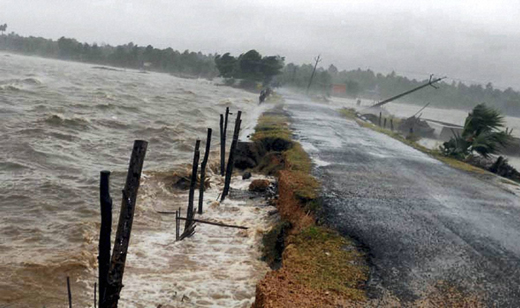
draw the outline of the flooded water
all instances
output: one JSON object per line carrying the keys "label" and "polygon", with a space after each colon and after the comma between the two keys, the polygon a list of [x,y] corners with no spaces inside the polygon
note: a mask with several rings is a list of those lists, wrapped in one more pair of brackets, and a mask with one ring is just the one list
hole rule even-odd
{"label": "flooded water", "polygon": [[[458,125],[463,126],[466,118],[470,110],[436,108],[435,106],[430,105],[421,112],[421,118],[445,122]],[[385,105],[384,108],[391,114],[397,117],[410,117],[420,110],[423,106],[417,105],[405,104],[396,102],[392,102]],[[344,98],[339,98],[333,97],[331,103],[340,108],[345,107],[361,110],[373,104],[367,100],[363,101],[361,107],[356,106],[356,100]],[[516,117],[505,116],[505,126],[513,130],[511,135],[520,138],[520,118]],[[418,142],[422,145],[432,149],[437,148],[442,145],[443,141],[423,138]],[[508,156],[508,160],[514,167],[520,170],[520,152],[517,156]]]}
{"label": "flooded water", "polygon": [[[167,302],[165,293],[173,300],[184,294],[192,300],[205,299],[207,303],[218,291],[218,279],[198,276],[182,287],[182,279],[175,281],[172,274],[179,265],[173,261],[184,257],[186,268],[196,263],[189,254],[180,255],[180,251],[190,251],[189,243],[174,247],[171,237],[174,233],[173,219],[156,214],[156,210],[173,210],[186,204],[186,194],[169,189],[167,176],[173,171],[185,168],[191,159],[195,138],[205,139],[207,126],[214,128],[213,149],[217,150],[219,114],[229,106],[233,112],[239,109],[243,111],[244,134],[251,130],[262,109],[257,106],[257,95],[227,87],[218,86],[207,80],[189,80],[156,73],[142,73],[132,70],[114,70],[96,69],[89,65],[0,53],[0,132],[3,146],[0,157],[0,306],[19,307],[64,307],[67,299],[65,276],[71,277],[74,302],[79,307],[93,306],[93,284],[96,280],[97,241],[99,225],[98,181],[100,170],[112,170],[111,189],[117,218],[121,192],[134,139],[143,139],[149,142],[129,254],[127,275],[135,277],[123,291],[123,307],[134,307],[142,298],[144,307]],[[239,275],[253,277],[266,269],[254,262],[258,256],[251,250],[253,237],[236,240],[236,231],[219,232],[220,239],[213,239],[222,250],[240,257],[243,264]],[[237,288],[243,296],[236,296],[231,285],[225,287],[231,291],[220,294],[225,307],[243,307],[251,298],[251,281],[247,280],[248,288]],[[236,217],[250,217],[249,210],[231,210],[237,206],[231,203],[214,210],[216,216],[220,212],[237,211]],[[209,239],[203,231],[191,244]],[[225,257],[213,260],[207,255],[208,262],[224,261]],[[220,271],[222,281],[230,272]],[[212,289],[205,296],[200,289]],[[217,182],[209,195],[216,194]],[[210,288],[204,281],[216,283]]]}

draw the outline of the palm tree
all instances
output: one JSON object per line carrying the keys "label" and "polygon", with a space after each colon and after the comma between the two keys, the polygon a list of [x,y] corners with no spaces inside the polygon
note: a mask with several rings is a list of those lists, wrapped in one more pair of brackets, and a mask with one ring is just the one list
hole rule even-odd
{"label": "palm tree", "polygon": [[447,142],[445,142],[441,148],[445,155],[463,158],[475,151],[486,158],[499,152],[501,147],[507,146],[511,139],[511,131],[506,130],[502,131],[498,130],[504,126],[504,117],[498,111],[483,104],[478,104],[468,115],[465,121],[462,133],[461,135],[456,135]]}

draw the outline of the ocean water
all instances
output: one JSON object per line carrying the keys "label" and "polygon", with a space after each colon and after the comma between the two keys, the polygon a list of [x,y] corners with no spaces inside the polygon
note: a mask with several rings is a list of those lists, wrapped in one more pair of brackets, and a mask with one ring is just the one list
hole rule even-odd
{"label": "ocean water", "polygon": [[[179,298],[183,289],[192,300],[203,300],[194,306],[211,306],[212,293],[222,293],[220,299],[224,306],[239,307],[250,306],[252,282],[246,279],[249,287],[238,296],[231,290],[227,294],[216,288],[205,287],[203,281],[215,282],[200,275],[192,279],[193,284],[200,282],[201,289],[213,290],[211,294],[174,286],[183,282],[175,280],[175,260],[183,259],[190,265],[190,253],[179,254],[171,237],[174,233],[173,219],[156,214],[158,210],[167,211],[186,206],[186,193],[170,189],[171,173],[186,169],[191,160],[195,139],[201,138],[203,150],[207,127],[213,128],[211,166],[217,167],[219,114],[229,107],[234,114],[239,110],[243,111],[243,138],[251,131],[265,106],[258,106],[258,95],[219,85],[207,80],[178,78],[165,74],[120,69],[116,70],[96,69],[92,65],[0,53],[0,136],[2,143],[0,154],[0,307],[65,307],[67,302],[66,275],[71,277],[74,304],[78,307],[93,307],[93,288],[97,271],[97,245],[99,225],[99,171],[112,170],[111,190],[114,201],[114,231],[121,199],[120,195],[134,139],[143,139],[149,142],[144,168],[125,277],[133,277],[121,295],[127,300],[121,302],[123,307],[150,307],[165,302],[168,296]],[[230,254],[244,253],[240,275],[254,277],[267,269],[255,261],[258,257],[253,250],[256,235],[234,239],[235,231],[226,231],[219,241],[202,232],[195,241],[220,243],[224,252],[229,245]],[[220,178],[209,171],[214,183],[208,194],[216,198]],[[236,217],[250,217],[249,210],[238,208]],[[228,129],[228,136],[233,130],[233,114]],[[226,212],[225,204],[214,212]],[[264,223],[261,219],[256,222],[261,230]],[[165,272],[171,280],[160,279]],[[229,208],[237,207],[230,202]]]}

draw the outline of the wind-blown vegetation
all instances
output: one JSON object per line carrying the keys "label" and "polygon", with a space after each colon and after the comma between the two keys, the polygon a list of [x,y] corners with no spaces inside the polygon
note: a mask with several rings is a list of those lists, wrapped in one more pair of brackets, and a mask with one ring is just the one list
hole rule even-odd
{"label": "wind-blown vegetation", "polygon": [[486,158],[493,154],[497,154],[501,149],[499,148],[507,145],[511,138],[511,131],[506,130],[504,131],[499,130],[504,126],[504,121],[503,117],[498,111],[488,107],[484,104],[478,104],[469,114],[465,121],[464,127],[461,134],[453,136],[449,141],[444,143],[441,149],[444,155],[464,159],[469,155],[475,152]]}
{"label": "wind-blown vegetation", "polygon": [[280,74],[281,70],[284,66],[284,58],[279,56],[263,56],[255,50],[251,50],[237,57],[231,56],[229,52],[222,55],[216,55],[215,60],[216,66],[221,76],[227,79],[231,82],[234,82],[234,79],[242,79],[242,85],[247,86],[255,85],[257,82],[261,82],[266,86],[270,84],[274,76]]}

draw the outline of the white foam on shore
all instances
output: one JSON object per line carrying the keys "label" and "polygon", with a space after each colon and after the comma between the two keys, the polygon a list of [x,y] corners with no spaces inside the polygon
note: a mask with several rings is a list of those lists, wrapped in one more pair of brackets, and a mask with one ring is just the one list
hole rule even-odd
{"label": "white foam on shore", "polygon": [[[220,176],[213,176],[211,183],[219,183],[206,191],[204,215],[196,215],[196,218],[249,227],[247,230],[220,227],[204,224],[197,224],[196,233],[191,237],[179,242],[175,242],[175,215],[166,215],[154,214],[155,209],[163,211],[165,206],[174,211],[173,200],[180,200],[173,197],[162,204],[157,203],[157,194],[150,192],[147,186],[157,186],[144,180],[142,189],[147,193],[141,200],[140,210],[148,214],[136,216],[136,221],[144,219],[148,220],[132,236],[124,279],[120,307],[156,307],[161,304],[165,307],[250,307],[254,301],[256,284],[269,269],[266,263],[260,260],[261,254],[259,249],[263,232],[269,229],[275,219],[267,214],[275,207],[265,205],[266,201],[260,198],[246,201],[227,199],[221,203],[215,201],[222,189]],[[238,189],[247,189],[252,180],[260,177],[244,180],[237,177],[232,180],[232,187]],[[181,196],[182,214],[185,218],[187,196]],[[151,217],[157,220],[155,224],[151,223]],[[198,204],[197,197],[194,204]]]}
{"label": "white foam on shore", "polygon": [[[239,138],[241,140],[248,140],[253,133],[255,132],[255,128],[257,124],[259,117],[267,110],[273,108],[273,104],[268,103],[264,103],[256,106],[253,108],[247,110],[246,118],[242,120],[241,130]],[[228,126],[229,128],[229,123]]]}

